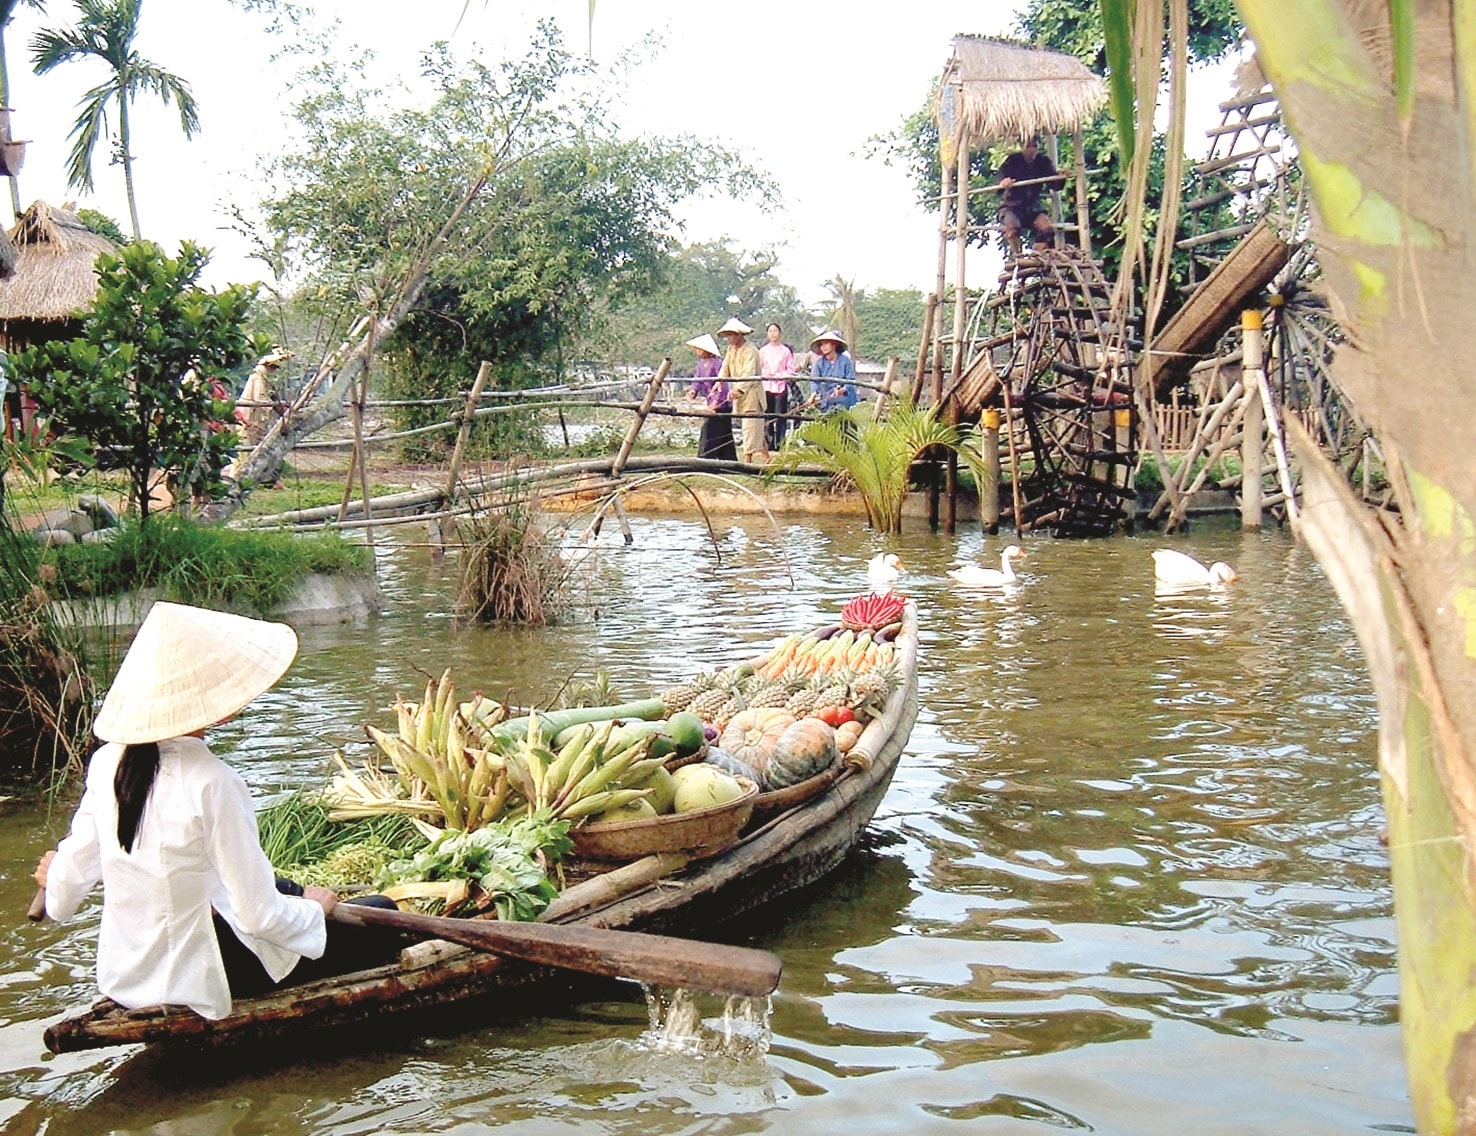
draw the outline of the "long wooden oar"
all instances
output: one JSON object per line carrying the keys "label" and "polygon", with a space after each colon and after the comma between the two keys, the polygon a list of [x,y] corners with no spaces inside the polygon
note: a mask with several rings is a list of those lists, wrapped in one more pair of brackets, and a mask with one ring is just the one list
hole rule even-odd
{"label": "long wooden oar", "polygon": [[641,933],[559,924],[447,918],[340,902],[329,917],[336,922],[351,926],[385,927],[442,939],[536,964],[689,989],[755,997],[768,995],[776,989],[782,973],[782,961],[772,952]]}
{"label": "long wooden oar", "polygon": [[[688,989],[757,997],[770,994],[777,988],[782,972],[782,961],[772,952],[634,932],[553,924],[446,918],[340,902],[329,917],[340,924],[359,927],[380,926],[460,943],[470,947],[547,966]],[[36,921],[45,917],[45,891],[39,888],[27,914]]]}

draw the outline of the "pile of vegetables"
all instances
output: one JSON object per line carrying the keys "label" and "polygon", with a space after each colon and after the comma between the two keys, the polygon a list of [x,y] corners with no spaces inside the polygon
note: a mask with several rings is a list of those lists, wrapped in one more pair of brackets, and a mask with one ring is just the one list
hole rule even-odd
{"label": "pile of vegetables", "polygon": [[[575,824],[630,820],[711,807],[742,796],[741,776],[770,791],[792,785],[823,772],[856,744],[867,722],[879,713],[899,680],[893,644],[900,609],[862,596],[845,606],[846,626],[787,636],[756,661],[698,675],[654,699],[600,706],[578,706],[508,718],[504,706],[479,694],[459,701],[449,670],[427,684],[420,702],[395,701],[395,732],[365,726],[377,750],[357,769],[338,754],[333,782],[319,795],[290,794],[260,816],[263,845],[276,870],[297,880],[348,890],[376,888],[398,901],[443,913],[467,914],[494,909],[506,919],[535,919],[557,892],[550,878],[570,849],[569,829]],[[706,761],[667,768],[704,750]]]}

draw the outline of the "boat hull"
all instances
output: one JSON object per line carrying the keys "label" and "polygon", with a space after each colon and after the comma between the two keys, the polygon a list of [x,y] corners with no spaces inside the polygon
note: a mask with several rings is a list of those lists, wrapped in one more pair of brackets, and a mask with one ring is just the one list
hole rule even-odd
{"label": "boat hull", "polygon": [[[859,841],[886,792],[908,740],[917,713],[916,616],[911,603],[897,642],[899,667],[905,678],[879,717],[870,723],[837,780],[823,793],[760,824],[724,853],[698,861],[674,864],[681,870],[587,906],[555,908],[557,921],[596,927],[671,934],[690,934],[721,925],[736,916],[817,881],[842,862]],[[188,1010],[164,1007],[127,1010],[105,999],[85,1012],[54,1022],[45,1032],[46,1047],[54,1053],[125,1044],[179,1043],[209,1045],[259,1041],[383,1021],[386,1015],[431,1010],[538,985],[572,987],[577,980],[571,975],[448,944],[422,944],[405,955],[414,961],[283,988],[263,997],[238,1000],[230,1016],[208,1021]]]}

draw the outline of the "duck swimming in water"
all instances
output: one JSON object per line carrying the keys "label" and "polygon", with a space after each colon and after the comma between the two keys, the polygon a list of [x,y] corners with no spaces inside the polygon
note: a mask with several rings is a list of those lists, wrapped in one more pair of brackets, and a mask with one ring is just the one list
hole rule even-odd
{"label": "duck swimming in water", "polygon": [[1231,583],[1238,578],[1233,568],[1223,561],[1207,566],[1187,554],[1169,549],[1156,549],[1152,551],[1156,581],[1161,584],[1183,587],[1194,586],[1217,586]]}
{"label": "duck swimming in water", "polygon": [[1018,578],[1013,569],[1013,561],[1026,557],[1023,551],[1018,545],[1010,545],[1002,551],[1000,569],[986,568],[971,564],[950,570],[947,574],[959,584],[970,587],[1002,587],[1017,582]]}
{"label": "duck swimming in water", "polygon": [[868,563],[867,576],[872,594],[885,595],[890,593],[897,579],[904,572],[900,559],[895,553],[876,554]]}

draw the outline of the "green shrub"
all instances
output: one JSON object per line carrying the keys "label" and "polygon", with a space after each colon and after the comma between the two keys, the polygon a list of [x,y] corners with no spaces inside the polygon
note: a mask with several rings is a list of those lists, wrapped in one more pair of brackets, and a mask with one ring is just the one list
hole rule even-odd
{"label": "green shrub", "polygon": [[239,531],[198,524],[176,516],[162,516],[144,522],[126,521],[112,541],[71,545],[47,551],[46,561],[56,575],[51,589],[61,598],[82,598],[112,595],[142,587],[157,587],[170,600],[263,613],[281,603],[310,574],[361,570],[367,566],[367,550],[335,533],[301,536],[284,533]]}

